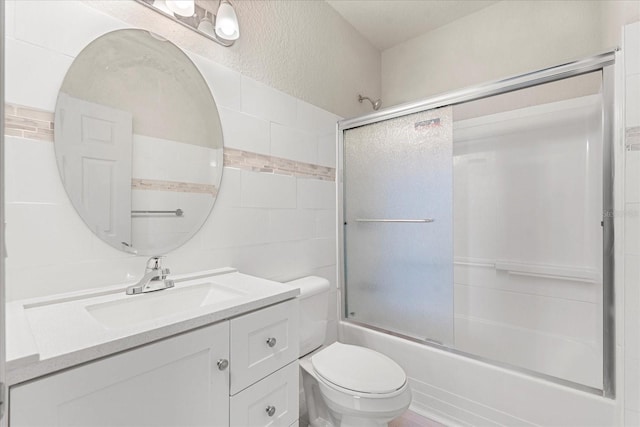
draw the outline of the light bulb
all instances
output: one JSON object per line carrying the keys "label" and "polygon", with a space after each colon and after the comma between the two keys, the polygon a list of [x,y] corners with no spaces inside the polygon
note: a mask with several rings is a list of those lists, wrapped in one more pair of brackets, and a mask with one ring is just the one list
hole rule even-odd
{"label": "light bulb", "polygon": [[166,0],[167,7],[176,14],[182,16],[186,17],[190,17],[194,15],[195,11],[195,5],[194,0]]}
{"label": "light bulb", "polygon": [[165,0],[155,0],[153,4],[154,7],[167,14],[173,17],[174,15],[173,11],[172,11],[168,8],[166,3]]}
{"label": "light bulb", "polygon": [[221,3],[216,16],[215,29],[216,34],[220,37],[227,40],[237,40],[239,37],[239,29],[237,17],[234,8],[227,0],[223,0]]}
{"label": "light bulb", "polygon": [[211,19],[208,15],[208,12],[205,12],[205,16],[204,17],[200,22],[197,28],[200,31],[211,36],[215,36],[215,29],[213,23]]}

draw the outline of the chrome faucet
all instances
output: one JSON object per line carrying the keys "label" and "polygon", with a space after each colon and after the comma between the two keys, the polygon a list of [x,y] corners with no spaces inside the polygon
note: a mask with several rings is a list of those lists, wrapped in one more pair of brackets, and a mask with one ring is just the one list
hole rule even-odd
{"label": "chrome faucet", "polygon": [[130,286],[126,288],[126,295],[132,295],[150,292],[174,287],[174,281],[166,278],[170,271],[168,268],[162,268],[162,261],[163,257],[159,256],[152,257],[148,260],[144,275],[137,284]]}

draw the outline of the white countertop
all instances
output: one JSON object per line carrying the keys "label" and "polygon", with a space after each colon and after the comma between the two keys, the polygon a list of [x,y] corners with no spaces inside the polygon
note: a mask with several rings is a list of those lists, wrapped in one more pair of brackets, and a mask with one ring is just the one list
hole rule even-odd
{"label": "white countertop", "polygon": [[[174,288],[146,294],[126,295],[124,291],[127,285],[120,285],[93,290],[13,302],[7,305],[7,383],[12,385],[96,359],[262,308],[298,296],[299,290],[284,284],[240,273],[230,267],[186,275],[170,276],[175,282]],[[99,304],[145,298],[152,298],[156,295],[168,296],[173,292],[206,282],[212,283],[237,292],[238,296],[231,299],[206,304],[196,308],[177,312],[153,319],[141,321],[114,328],[105,327],[86,308]]]}

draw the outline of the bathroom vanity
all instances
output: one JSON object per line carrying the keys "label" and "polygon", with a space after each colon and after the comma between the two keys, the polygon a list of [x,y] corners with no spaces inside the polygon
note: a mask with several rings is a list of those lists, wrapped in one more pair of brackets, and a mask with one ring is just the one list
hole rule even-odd
{"label": "bathroom vanity", "polygon": [[152,255],[139,282],[10,303],[7,307],[7,378],[9,385],[9,426],[14,427],[39,426],[289,426],[297,424],[299,382],[298,289],[226,268],[176,276],[162,266],[158,255],[170,253],[194,236],[208,219],[220,189],[223,166],[223,134],[217,106],[205,79],[190,58],[178,46],[151,32],[138,29],[122,29],[103,34],[84,48],[69,67],[57,98],[54,132],[56,158],[63,185],[77,213],[96,236],[116,250],[137,255]]}
{"label": "bathroom vanity", "polygon": [[298,425],[298,302],[295,298],[299,291],[286,285],[239,273],[232,269],[227,268],[174,277],[175,288],[139,295],[126,295],[123,286],[78,294],[60,295],[53,298],[11,303],[8,320],[8,373],[10,384],[9,422],[11,427],[34,426],[283,426]]}

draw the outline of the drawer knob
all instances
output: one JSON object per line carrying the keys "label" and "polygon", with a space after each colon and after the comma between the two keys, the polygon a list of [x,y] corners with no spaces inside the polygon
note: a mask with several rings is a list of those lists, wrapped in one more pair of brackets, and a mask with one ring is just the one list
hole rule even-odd
{"label": "drawer knob", "polygon": [[217,362],[217,366],[219,370],[223,371],[224,370],[228,367],[229,363],[230,362],[226,359],[219,359]]}
{"label": "drawer knob", "polygon": [[277,341],[275,337],[271,337],[267,339],[266,342],[269,347],[274,347],[276,345]]}
{"label": "drawer knob", "polygon": [[270,417],[274,416],[274,415],[276,411],[276,407],[271,405],[268,405],[265,410],[268,416]]}

